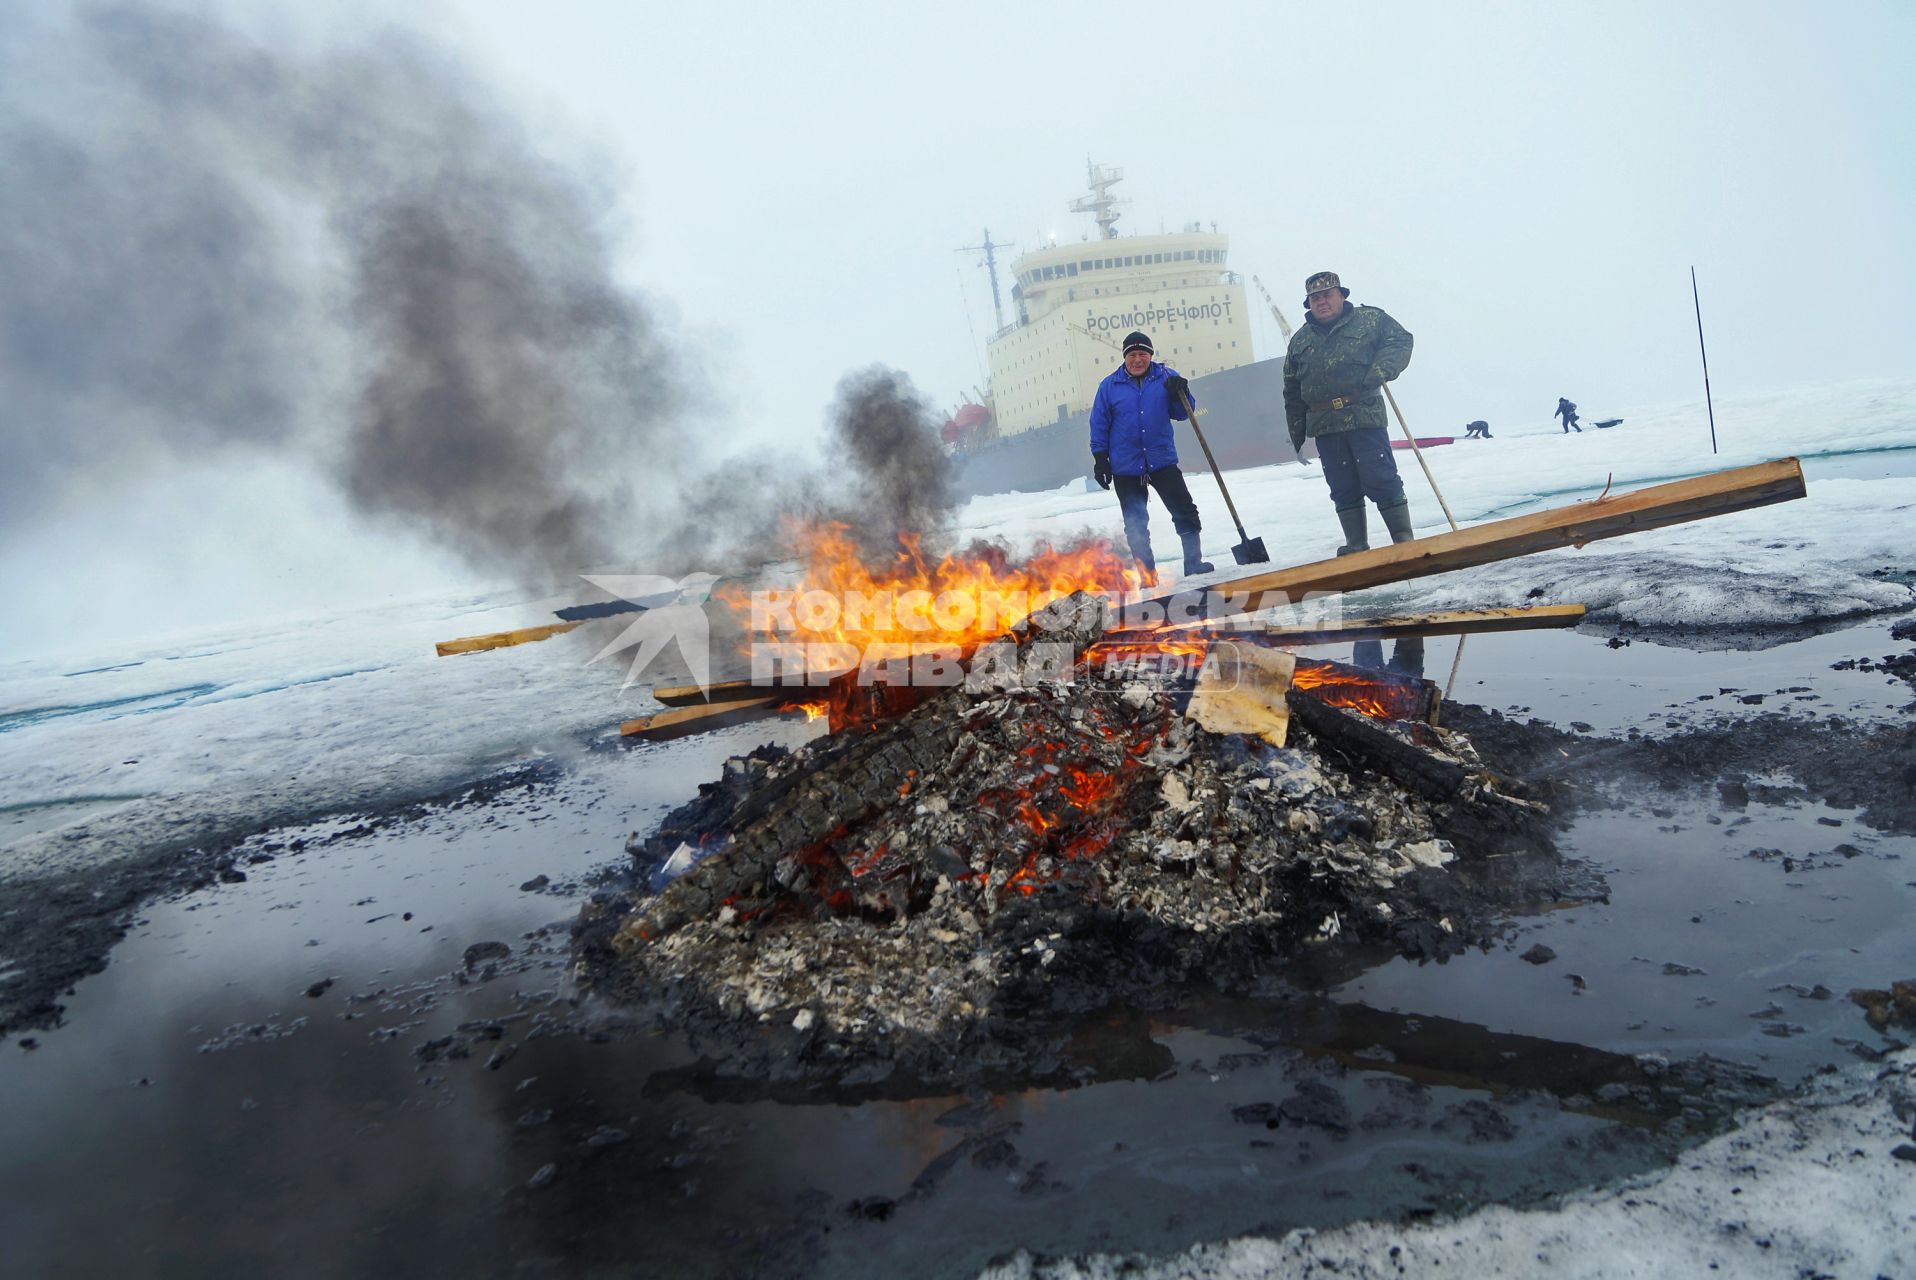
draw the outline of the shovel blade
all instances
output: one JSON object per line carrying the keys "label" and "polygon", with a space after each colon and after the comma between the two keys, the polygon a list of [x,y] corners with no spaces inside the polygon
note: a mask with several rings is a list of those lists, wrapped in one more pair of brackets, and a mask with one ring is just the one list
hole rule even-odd
{"label": "shovel blade", "polygon": [[1236,563],[1240,565],[1264,563],[1269,563],[1270,557],[1264,546],[1263,538],[1259,537],[1247,540],[1232,547],[1232,553]]}

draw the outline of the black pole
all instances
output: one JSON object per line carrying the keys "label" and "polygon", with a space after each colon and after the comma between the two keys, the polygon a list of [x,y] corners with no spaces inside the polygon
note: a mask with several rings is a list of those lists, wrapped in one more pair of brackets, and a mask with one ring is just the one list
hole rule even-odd
{"label": "black pole", "polygon": [[1693,303],[1695,307],[1699,339],[1699,347],[1702,364],[1706,396],[1706,406],[1709,418],[1713,454],[1717,453],[1717,445],[1707,363],[1707,356],[1700,313],[1700,305],[1694,265],[1691,269],[1693,292]]}

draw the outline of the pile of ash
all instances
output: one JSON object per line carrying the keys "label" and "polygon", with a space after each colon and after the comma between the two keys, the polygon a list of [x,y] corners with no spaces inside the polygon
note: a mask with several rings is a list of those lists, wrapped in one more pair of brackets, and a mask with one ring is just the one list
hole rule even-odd
{"label": "pile of ash", "polygon": [[[897,717],[820,738],[795,752],[767,746],[727,762],[724,775],[635,846],[631,887],[597,895],[574,929],[580,979],[600,997],[641,1007],[691,1038],[727,1071],[751,1077],[857,1084],[891,1075],[927,1084],[1039,1078],[1058,1070],[1055,1028],[1065,1017],[1115,1004],[1167,1008],[1192,989],[1263,992],[1327,953],[1442,959],[1501,935],[1510,912],[1588,893],[1587,876],[1555,858],[1548,806],[1484,767],[1465,738],[1418,721],[1376,719],[1293,685],[1287,745],[1202,728],[1183,712],[1191,691],[1132,680],[1083,653],[1103,633],[1104,613],[1074,600],[1032,616],[1014,641],[1071,640],[1072,678],[948,688]],[[664,871],[692,864],[654,893]]]}

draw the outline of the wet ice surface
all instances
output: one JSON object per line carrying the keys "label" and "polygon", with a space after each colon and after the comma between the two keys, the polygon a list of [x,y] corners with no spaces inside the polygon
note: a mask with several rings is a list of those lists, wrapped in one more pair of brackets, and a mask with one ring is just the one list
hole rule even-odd
{"label": "wet ice surface", "polygon": [[[616,617],[534,645],[451,659],[433,657],[434,641],[552,622],[552,609],[590,595],[583,586],[554,598],[483,587],[272,625],[233,626],[110,649],[15,658],[0,651],[0,881],[347,808],[426,794],[539,752],[564,758],[605,725],[655,709],[641,686],[623,690],[624,658],[590,661],[625,625]],[[1864,381],[1721,399],[1716,408],[1722,452],[1711,454],[1702,403],[1625,410],[1624,426],[1564,438],[1542,424],[1430,451],[1430,463],[1458,520],[1467,524],[1665,480],[1797,453],[1804,456],[1810,495],[1800,501],[1352,595],[1351,613],[1547,602],[1587,604],[1606,624],[1783,626],[1907,609],[1914,601],[1908,579],[1871,577],[1885,565],[1904,570],[1916,495],[1916,380]],[[1232,473],[1232,493],[1252,535],[1264,536],[1276,563],[1301,563],[1331,554],[1338,538],[1318,467],[1266,466]],[[1005,538],[1016,548],[1086,528],[1120,537],[1112,495],[1068,486],[1055,492],[978,497],[959,512],[956,539]],[[1192,483],[1217,581],[1235,570],[1227,550],[1237,537],[1216,485],[1199,476]],[[1406,485],[1419,533],[1441,532],[1445,523],[1419,472],[1406,460]],[[683,673],[675,661],[647,672],[664,681]],[[1161,551],[1170,535],[1160,509],[1155,523]]]}
{"label": "wet ice surface", "polygon": [[[79,983],[63,1027],[0,1044],[0,1241],[9,1274],[496,1273],[523,1267],[684,1275],[971,1276],[1000,1251],[1169,1253],[1232,1235],[1515,1203],[1662,1164],[1668,1149],[1599,1084],[1619,1055],[1715,1053],[1790,1083],[1877,1040],[1841,993],[1916,975],[1912,839],[1877,834],[1847,812],[1760,791],[1736,810],[1704,786],[1646,791],[1576,819],[1562,845],[1604,871],[1612,900],[1523,920],[1508,947],[1433,967],[1393,962],[1336,976],[1310,1006],[1200,999],[1171,1014],[1114,1013],[1077,1029],[1098,1084],[985,1098],[834,1097],[800,1104],[701,1082],[684,1047],[568,1006],[563,925],[626,839],[716,775],[723,757],[804,727],[758,726],[631,752],[588,750],[611,722],[649,706],[616,664],[585,665],[604,638],[589,627],[540,646],[437,661],[431,641],[547,620],[543,603],[508,594],[448,598],[81,659],[0,664],[0,879],[119,857],[153,840],[288,820],[309,825],[247,842],[273,859],[240,864],[248,879],[150,906],[103,973]],[[1537,505],[1813,447],[1809,500],[1362,598],[1376,609],[1583,599],[1621,623],[1708,625],[1733,594],[1756,626],[1725,649],[1606,643],[1616,627],[1468,640],[1453,697],[1568,728],[1661,735],[1730,717],[1907,717],[1908,685],[1832,662],[1907,650],[1882,620],[1810,634],[1849,612],[1907,609],[1916,385],[1862,384],[1718,405],[1727,451],[1714,461],[1694,447],[1701,412],[1638,413],[1615,431],[1455,445],[1431,456],[1459,518],[1471,522]],[[1327,553],[1334,536],[1317,473],[1265,467],[1232,478],[1241,508],[1281,561]],[[559,781],[370,833],[317,813],[417,794],[528,757],[556,762]],[[968,532],[1023,537],[1088,524],[1116,531],[1110,495],[1061,493],[977,500],[964,513]],[[1195,483],[1214,560],[1233,538],[1214,487]],[[1458,642],[1430,640],[1423,672],[1446,684]],[[496,940],[511,952],[465,964],[468,947]],[[1440,519],[1410,478],[1420,530]]]}
{"label": "wet ice surface", "polygon": [[[800,1104],[699,1081],[681,1044],[628,1029],[567,1007],[564,931],[592,870],[754,741],[810,731],[780,724],[579,759],[557,783],[244,866],[249,880],[162,903],[69,1002],[68,1025],[0,1055],[6,1155],[0,1162],[0,1233],[17,1274],[125,1269],[168,1276],[259,1266],[281,1275],[603,1266],[670,1275],[965,1276],[1014,1246],[1054,1255],[1183,1249],[1205,1239],[1517,1203],[1660,1165],[1668,1146],[1619,1107],[1551,1080],[1603,1079],[1608,1053],[1718,1054],[1790,1083],[1850,1053],[1837,1040],[1879,1043],[1841,993],[1916,972],[1906,921],[1916,901],[1916,841],[1874,833],[1843,810],[1758,800],[1738,811],[1704,788],[1655,792],[1575,821],[1563,847],[1604,870],[1612,901],[1523,920],[1508,946],[1434,967],[1392,962],[1344,978],[1311,1006],[1203,999],[1154,1017],[1120,1011],[1082,1026],[1074,1049],[1099,1066],[1102,1081],[1075,1090],[891,1100],[847,1095]],[[1762,714],[1805,685],[1821,700],[1782,706],[1885,720],[1908,701],[1908,686],[1829,662],[1899,648],[1877,623],[1746,654],[1626,646],[1575,632],[1476,638],[1467,646],[1457,692],[1492,707],[1608,729],[1671,717]],[[346,818],[248,843],[252,849],[351,829]],[[496,939],[512,954],[465,966],[467,948]],[[1430,643],[1426,670],[1442,681],[1454,642]],[[1767,695],[1762,706],[1717,694],[1725,686]],[[1544,965],[1520,957],[1538,942],[1557,953]],[[518,888],[544,874],[560,891]]]}

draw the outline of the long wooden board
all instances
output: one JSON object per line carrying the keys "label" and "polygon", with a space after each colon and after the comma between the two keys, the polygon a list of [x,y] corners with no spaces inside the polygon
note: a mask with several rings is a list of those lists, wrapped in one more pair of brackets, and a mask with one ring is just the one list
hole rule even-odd
{"label": "long wooden board", "polygon": [[536,626],[436,643],[435,647],[438,657],[485,651],[539,641],[570,631],[581,624],[575,621]]}
{"label": "long wooden board", "polygon": [[[1362,640],[1574,627],[1585,618],[1586,606],[1576,604],[1447,611],[1350,620],[1333,625],[1249,628],[1233,626],[1228,619],[1171,627],[1109,631],[1101,643],[1153,643],[1172,637],[1204,635],[1219,639],[1241,639],[1267,644],[1302,645],[1328,644]],[[803,686],[767,686],[743,678],[712,683],[702,692],[697,685],[654,687],[652,697],[669,707],[705,707],[762,699],[769,693],[782,693],[789,698],[806,694]]]}
{"label": "long wooden board", "polygon": [[1364,619],[1349,619],[1333,624],[1251,628],[1233,624],[1229,619],[1137,630],[1113,630],[1106,639],[1114,642],[1162,640],[1168,637],[1213,636],[1290,645],[1314,645],[1363,640],[1573,627],[1585,619],[1586,607],[1580,604],[1445,611]]}
{"label": "long wooden board", "polygon": [[[1806,494],[1800,463],[1792,457],[1714,473],[1501,520],[1344,556],[1231,580],[1204,589],[1206,617],[1234,616],[1309,595],[1346,592],[1472,567],[1542,551],[1592,542],[1795,499]],[[1150,614],[1181,598],[1169,595],[1126,607],[1119,626],[1151,625]]]}
{"label": "long wooden board", "polygon": [[753,700],[669,709],[656,715],[623,722],[619,730],[623,737],[651,741],[664,741],[730,726],[776,717],[790,705],[790,697],[761,697]]}
{"label": "long wooden board", "polygon": [[654,700],[671,707],[692,707],[760,699],[773,695],[781,695],[789,701],[803,701],[823,696],[823,688],[818,686],[755,684],[749,677],[710,683],[703,691],[696,685],[660,686],[650,690]]}

